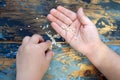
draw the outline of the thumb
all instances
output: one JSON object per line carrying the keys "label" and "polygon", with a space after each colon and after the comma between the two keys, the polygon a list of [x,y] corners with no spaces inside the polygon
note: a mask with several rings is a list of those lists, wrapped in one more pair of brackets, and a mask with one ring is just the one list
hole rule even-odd
{"label": "thumb", "polygon": [[92,21],[86,16],[85,15],[82,8],[79,8],[77,14],[79,20],[81,24],[86,25],[93,25]]}
{"label": "thumb", "polygon": [[52,59],[54,55],[54,52],[50,50],[46,53],[46,59],[50,62]]}

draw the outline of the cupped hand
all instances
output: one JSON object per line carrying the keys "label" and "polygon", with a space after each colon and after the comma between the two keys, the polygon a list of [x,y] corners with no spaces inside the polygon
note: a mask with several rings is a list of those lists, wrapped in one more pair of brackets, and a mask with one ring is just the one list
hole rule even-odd
{"label": "cupped hand", "polygon": [[96,27],[93,23],[84,13],[82,8],[79,8],[79,9],[76,14],[75,12],[74,12],[61,6],[58,6],[57,9],[53,9],[51,10],[49,15],[46,17],[51,21],[51,25],[63,38],[74,48],[85,55],[87,55],[89,53],[94,53],[92,52],[96,51],[97,47],[99,47],[102,42],[101,41],[99,37],[99,35]]}
{"label": "cupped hand", "polygon": [[51,42],[49,41],[44,42],[43,38],[40,36],[36,34],[31,37],[28,36],[24,38],[22,44],[19,48],[17,56],[17,75],[16,80],[41,80],[43,76],[47,70],[48,68],[53,55],[53,52],[49,50],[48,50],[51,44]]}

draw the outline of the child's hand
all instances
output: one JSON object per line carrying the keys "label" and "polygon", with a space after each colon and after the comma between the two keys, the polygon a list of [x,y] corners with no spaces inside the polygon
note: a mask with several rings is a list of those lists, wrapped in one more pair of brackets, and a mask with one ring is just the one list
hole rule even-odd
{"label": "child's hand", "polygon": [[53,56],[53,52],[49,50],[50,51],[47,51],[51,44],[51,42],[49,41],[44,42],[43,38],[41,36],[37,35],[33,35],[32,37],[26,37],[24,38],[21,46],[20,47],[18,51],[17,58],[17,78],[15,79],[20,80],[38,80],[42,79],[43,76],[48,68],[48,67]]}
{"label": "child's hand", "polygon": [[95,26],[90,20],[87,16],[86,17],[81,7],[80,9],[79,9],[77,13],[77,14],[61,6],[58,6],[57,9],[53,9],[51,10],[49,15],[46,17],[51,21],[53,22],[51,24],[54,29],[64,38],[65,38],[66,41],[74,48],[80,52],[81,52],[85,55],[89,54],[87,53],[92,53],[98,49],[99,45],[101,45],[102,42],[101,41],[99,37],[98,32]]}

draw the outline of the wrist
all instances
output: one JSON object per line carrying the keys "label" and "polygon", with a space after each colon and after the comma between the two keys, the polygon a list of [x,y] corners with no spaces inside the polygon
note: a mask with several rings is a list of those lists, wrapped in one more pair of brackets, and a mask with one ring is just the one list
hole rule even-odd
{"label": "wrist", "polygon": [[97,54],[97,53],[102,51],[102,49],[104,49],[106,45],[101,41],[89,47],[89,52],[86,53],[85,56],[90,57],[96,54]]}
{"label": "wrist", "polygon": [[108,47],[102,42],[101,42],[97,44],[97,46],[92,47],[93,49],[92,48],[90,53],[86,53],[88,54],[86,55],[91,62],[97,67],[98,67],[104,62],[105,58],[105,56],[107,56],[107,54],[106,54],[108,49]]}
{"label": "wrist", "polygon": [[18,74],[17,73],[16,80],[42,80],[42,75],[38,74],[35,73],[33,77],[33,73],[31,71],[30,73],[26,73]]}

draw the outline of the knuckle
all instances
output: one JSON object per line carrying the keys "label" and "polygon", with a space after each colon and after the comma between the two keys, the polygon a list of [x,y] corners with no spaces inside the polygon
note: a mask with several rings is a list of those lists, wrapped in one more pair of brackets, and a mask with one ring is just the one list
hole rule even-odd
{"label": "knuckle", "polygon": [[25,38],[31,38],[29,36],[25,36]]}
{"label": "knuckle", "polygon": [[29,36],[25,36],[22,41],[23,42],[30,38]]}
{"label": "knuckle", "polygon": [[41,35],[35,34],[31,37],[39,37]]}
{"label": "knuckle", "polygon": [[35,39],[41,37],[40,35],[36,34],[35,33],[32,37],[32,39]]}
{"label": "knuckle", "polygon": [[61,9],[61,6],[58,6],[57,9]]}
{"label": "knuckle", "polygon": [[53,8],[50,12],[50,13],[55,14],[56,10],[54,9]]}
{"label": "knuckle", "polygon": [[28,36],[25,36],[23,40],[24,40],[31,37]]}

